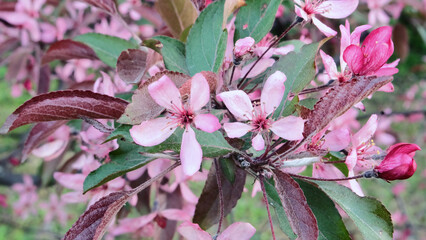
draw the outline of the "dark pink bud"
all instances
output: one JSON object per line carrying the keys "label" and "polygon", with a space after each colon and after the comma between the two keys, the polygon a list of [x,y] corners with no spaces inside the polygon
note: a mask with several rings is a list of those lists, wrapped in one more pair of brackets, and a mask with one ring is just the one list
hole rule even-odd
{"label": "dark pink bud", "polygon": [[412,176],[416,170],[417,165],[414,159],[415,151],[421,150],[419,146],[415,144],[403,143],[399,143],[390,147],[387,152],[388,152],[383,161],[374,169],[377,173],[379,178],[387,180],[398,180],[406,179]]}
{"label": "dark pink bud", "polygon": [[254,39],[250,37],[245,37],[247,38],[240,39],[236,41],[234,49],[234,54],[236,58],[239,58],[248,53],[252,51],[252,48],[255,43],[255,41]]}
{"label": "dark pink bud", "polygon": [[348,65],[352,72],[356,75],[367,75],[372,74],[381,68],[387,61],[393,53],[394,49],[394,45],[391,38],[392,34],[392,28],[388,26],[384,26],[376,29],[371,32],[366,38],[363,43],[361,47],[352,44],[346,48],[344,52],[343,57],[345,61]]}

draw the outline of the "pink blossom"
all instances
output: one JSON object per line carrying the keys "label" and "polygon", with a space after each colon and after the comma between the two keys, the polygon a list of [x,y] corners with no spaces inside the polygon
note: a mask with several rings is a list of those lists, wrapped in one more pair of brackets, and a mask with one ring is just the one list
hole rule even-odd
{"label": "pink blossom", "polygon": [[399,71],[393,66],[386,66],[382,68],[393,53],[394,49],[394,45],[391,38],[392,34],[392,28],[386,25],[385,27],[381,27],[374,30],[366,37],[361,47],[353,44],[347,47],[344,52],[343,58],[351,70],[356,75],[375,75],[379,76],[396,74]]}
{"label": "pink blossom", "polygon": [[[219,235],[216,239],[219,240],[238,239],[239,240],[248,240],[255,234],[256,230],[251,224],[242,222],[236,222],[232,224],[221,233]],[[184,222],[179,226],[177,230],[185,239],[190,240],[211,240],[212,236],[208,233],[200,228],[198,224],[196,224],[189,222]]]}
{"label": "pink blossom", "polygon": [[5,208],[8,206],[7,201],[7,196],[3,194],[0,194],[0,206],[4,207]]}
{"label": "pink blossom", "polygon": [[[160,228],[166,228],[167,219],[177,221],[189,221],[193,217],[186,212],[180,209],[176,209],[170,208],[171,209],[158,210],[151,213],[147,215],[135,218],[127,218],[120,221],[118,226],[112,229],[110,233],[115,236],[124,234],[129,233],[134,233],[133,235],[137,235],[135,233],[139,233],[139,237],[151,237],[155,232],[146,230],[150,230],[150,224],[156,222]],[[148,225],[148,229],[146,228]]]}
{"label": "pink blossom", "polygon": [[191,82],[191,89],[189,103],[184,107],[179,90],[167,75],[162,77],[157,81],[148,85],[148,91],[156,103],[164,107],[169,111],[167,117],[162,117],[143,122],[139,125],[131,128],[129,132],[136,143],[143,146],[154,146],[161,143],[171,136],[177,127],[185,128],[182,138],[180,157],[185,174],[192,175],[199,170],[202,159],[202,150],[200,145],[195,137],[195,133],[191,126],[193,124],[198,128],[206,132],[212,133],[220,128],[219,120],[213,114],[198,114],[202,107],[208,103],[210,96],[209,86],[207,81],[200,72],[192,77]]}
{"label": "pink blossom", "polygon": [[343,58],[343,54],[345,50],[350,44],[359,45],[360,41],[360,37],[363,32],[372,27],[368,25],[363,25],[356,28],[354,30],[351,34],[350,30],[350,26],[347,20],[345,26],[340,25],[341,36],[340,47],[340,72],[337,71],[337,67],[335,62],[333,58],[325,53],[320,49],[320,54],[326,71],[330,79],[337,79],[341,82],[347,81],[351,78],[352,74],[350,70],[345,68],[347,65]]}
{"label": "pink blossom", "polygon": [[387,180],[399,180],[406,179],[412,176],[416,170],[417,165],[414,159],[415,151],[421,150],[419,146],[415,144],[403,143],[400,143],[393,145],[387,150],[387,154],[384,159],[379,165],[374,168],[374,171],[378,173],[378,177]]}
{"label": "pink blossom", "polygon": [[240,39],[236,41],[234,49],[234,54],[236,58],[240,58],[244,55],[251,52],[252,50],[253,45],[255,44],[255,40],[254,39],[250,37],[245,37],[247,38]]}
{"label": "pink blossom", "polygon": [[285,89],[284,83],[286,79],[286,77],[284,73],[277,71],[268,78],[264,85],[261,96],[261,101],[260,106],[253,108],[252,104],[248,95],[244,92],[240,90],[230,91],[221,93],[218,95],[218,99],[222,100],[231,113],[240,121],[249,121],[249,125],[241,122],[225,123],[224,128],[228,136],[232,138],[236,138],[241,137],[250,131],[254,133],[255,135],[252,140],[252,144],[255,150],[259,151],[264,149],[265,144],[264,137],[269,138],[267,134],[270,130],[278,136],[285,139],[292,140],[299,140],[303,138],[302,131],[303,133],[304,120],[299,117],[291,116],[279,119],[275,121],[269,117],[281,103]]}
{"label": "pink blossom", "polygon": [[33,180],[30,175],[23,175],[23,183],[17,183],[13,185],[12,184],[12,189],[19,194],[19,200],[15,202],[14,201],[13,208],[16,215],[23,218],[28,218],[29,214],[33,214],[37,211],[34,207],[34,203],[38,200],[37,187],[34,185]]}
{"label": "pink blossom", "polygon": [[337,32],[327,26],[318,19],[315,15],[318,14],[328,18],[334,19],[338,19],[345,18],[355,11],[358,5],[359,0],[347,0],[343,1],[339,0],[306,0],[303,3],[302,0],[295,0],[295,10],[297,15],[302,18],[306,21],[312,21],[314,25],[318,27],[318,29],[328,37],[333,36],[337,34]]}
{"label": "pink blossom", "polygon": [[68,126],[64,125],[59,128],[51,135],[47,138],[47,143],[45,143],[32,151],[32,154],[38,157],[43,159],[45,161],[50,161],[56,158],[62,154],[66,148],[68,144],[69,141],[70,129]]}
{"label": "pink blossom", "polygon": [[48,201],[44,203],[40,203],[40,208],[44,209],[46,212],[44,218],[44,222],[47,223],[51,223],[54,218],[55,218],[63,225],[67,224],[68,215],[64,208],[65,208],[65,206],[64,202],[59,200],[57,194],[51,194],[49,199]]}

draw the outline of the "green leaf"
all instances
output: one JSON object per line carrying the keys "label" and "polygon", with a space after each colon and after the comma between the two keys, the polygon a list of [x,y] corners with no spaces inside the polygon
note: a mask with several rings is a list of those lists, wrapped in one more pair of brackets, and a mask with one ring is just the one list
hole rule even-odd
{"label": "green leaf", "polygon": [[361,197],[357,195],[348,188],[333,182],[317,181],[311,181],[314,183],[343,209],[354,222],[359,229],[365,239],[376,240],[392,239],[393,233],[393,227],[391,219],[391,215],[381,202],[371,197]]}
{"label": "green leaf", "polygon": [[220,131],[216,131],[212,133],[208,133],[200,130],[194,129],[196,136],[197,139],[202,148],[204,158],[205,157],[218,157],[222,156],[231,152],[234,152],[235,150],[225,139]]}
{"label": "green leaf", "polygon": [[131,136],[129,130],[134,126],[130,125],[122,124],[112,132],[104,142],[105,143],[111,141],[115,139],[124,139],[124,140],[129,142],[133,142],[133,140]]}
{"label": "green leaf", "polygon": [[130,171],[132,171],[141,167],[153,160],[153,158],[149,157],[145,157],[140,154],[140,152],[144,152],[145,148],[129,142],[125,142],[118,140],[120,148],[114,151],[109,154],[111,161],[108,163],[102,165],[97,169],[91,172],[86,178],[83,185],[83,189],[84,193],[92,189],[100,186],[116,178],[121,176]]}
{"label": "green leaf", "polygon": [[186,62],[191,76],[202,71],[211,71],[216,73],[219,69],[222,63],[225,54],[227,35],[227,31],[222,28],[224,9],[224,0],[219,0],[209,5],[201,13],[192,27],[187,38],[186,51]]}
{"label": "green leaf", "polygon": [[152,38],[161,42],[163,46],[161,49],[161,54],[162,54],[165,65],[168,70],[180,72],[189,75],[189,72],[186,65],[185,50],[185,44],[178,40],[165,36],[156,36]]}
{"label": "green leaf", "polygon": [[93,49],[98,57],[102,61],[106,64],[114,68],[116,67],[117,60],[122,51],[129,49],[134,49],[138,48],[138,45],[124,39],[112,36],[96,33],[85,33],[87,34],[80,35],[74,38],[74,40],[84,43]]}
{"label": "green leaf", "polygon": [[319,42],[306,45],[301,48],[300,52],[292,52],[286,55],[279,58],[271,68],[266,76],[268,77],[277,71],[280,71],[287,75],[287,79],[285,82],[285,92],[282,101],[280,105],[277,109],[274,114],[274,118],[280,117],[280,113],[287,100],[289,92],[291,92],[295,94],[299,93],[302,89],[314,79],[316,71],[315,64],[315,58],[317,53],[319,49],[330,37]]}
{"label": "green leaf", "polygon": [[351,239],[339,213],[336,208],[332,200],[322,191],[313,185],[307,182],[295,178],[296,181],[302,189],[307,200],[309,206],[312,210],[317,220],[319,231],[319,236],[318,240],[333,240],[331,239],[340,240]]}
{"label": "green leaf", "polygon": [[296,106],[299,102],[299,99],[297,95],[291,100],[292,101],[286,102],[282,115],[284,117],[291,115],[296,111]]}
{"label": "green leaf", "polygon": [[275,18],[276,13],[280,4],[281,4],[281,0],[246,0],[247,5],[241,8],[238,13],[235,22],[235,29],[234,42],[242,38],[248,37],[252,37],[255,41],[255,42],[259,42],[271,29],[273,25]]}
{"label": "green leaf", "polygon": [[[335,161],[340,161],[345,160],[346,155],[343,154],[339,152],[329,152],[328,154],[324,156],[324,159],[327,159],[332,162]],[[333,165],[337,168],[347,177],[349,172],[348,168],[346,164],[342,162],[338,162],[340,163],[334,163]]]}
{"label": "green leaf", "polygon": [[282,46],[292,45],[294,46],[294,50],[292,51],[296,52],[300,52],[301,48],[306,44],[303,41],[299,40],[286,40],[288,41],[283,41],[278,44],[278,47],[284,47]]}
{"label": "green leaf", "polygon": [[236,168],[234,161],[230,158],[225,158],[221,157],[223,158],[219,158],[219,163],[221,167],[222,172],[227,179],[228,180],[232,183],[234,183],[235,179],[235,170],[236,172],[235,166]]}
{"label": "green leaf", "polygon": [[188,27],[193,24],[196,19],[198,15],[198,12],[191,0],[158,0],[155,5],[158,12],[168,27],[170,31],[175,37],[179,37],[184,30]]}
{"label": "green leaf", "polygon": [[311,110],[315,109],[314,108],[314,105],[317,103],[318,99],[314,98],[308,98],[301,100],[299,103],[299,105],[303,106]]}
{"label": "green leaf", "polygon": [[285,233],[288,237],[290,240],[296,239],[297,236],[293,231],[287,217],[278,194],[275,188],[275,184],[273,180],[274,179],[264,180],[265,189],[270,207],[271,205],[274,210],[276,215],[279,223],[279,226],[283,233]]}

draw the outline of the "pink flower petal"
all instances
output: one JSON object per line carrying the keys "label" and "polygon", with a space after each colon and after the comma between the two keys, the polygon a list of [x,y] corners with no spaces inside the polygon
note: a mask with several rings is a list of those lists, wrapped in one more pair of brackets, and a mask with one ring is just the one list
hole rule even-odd
{"label": "pink flower petal", "polygon": [[152,83],[148,86],[148,90],[151,96],[156,103],[168,109],[176,111],[176,108],[183,109],[180,92],[176,86],[171,80],[170,78],[165,75],[158,80]]}
{"label": "pink flower petal", "polygon": [[167,169],[170,165],[170,161],[169,159],[159,158],[161,159],[157,159],[149,163],[147,166],[149,176],[153,178],[154,177],[160,174],[163,170]]}
{"label": "pink flower petal", "polygon": [[344,149],[349,145],[350,141],[350,134],[348,130],[346,129],[338,129],[333,131],[329,132],[324,138],[325,142],[324,140],[323,148],[328,149],[331,151],[338,151]]}
{"label": "pink flower petal", "polygon": [[344,50],[343,57],[344,61],[348,64],[349,68],[356,74],[360,73],[363,68],[364,55],[360,47],[355,45],[350,45]]}
{"label": "pink flower petal", "polygon": [[161,117],[147,121],[145,121],[138,125],[133,126],[130,130],[130,134],[136,143],[142,146],[154,146],[160,144],[173,134],[177,126],[171,124],[169,119],[165,117]]}
{"label": "pink flower petal", "polygon": [[373,113],[365,125],[355,134],[353,135],[352,139],[352,143],[354,147],[356,147],[360,145],[369,141],[375,132],[377,128],[378,121],[377,120],[377,115]]}
{"label": "pink flower petal", "polygon": [[[258,61],[256,65],[250,72],[247,76],[247,78],[252,78],[262,73],[268,68],[272,66],[275,62],[275,60],[270,58],[264,59],[266,58],[262,58],[262,59]],[[255,62],[253,62],[243,67],[241,74],[243,76],[248,72],[252,65],[254,65]]]}
{"label": "pink flower petal", "polygon": [[320,14],[323,16],[329,18],[336,19],[340,19],[345,18],[354,12],[358,6],[359,0],[326,0],[321,3],[317,8],[323,8],[327,10],[323,13]]}
{"label": "pink flower petal", "polygon": [[253,107],[249,97],[248,96],[244,91],[238,90],[233,91],[223,92],[218,95],[225,105],[234,116],[240,119],[245,120],[250,120],[252,119]]}
{"label": "pink flower petal", "polygon": [[178,227],[177,231],[187,240],[211,240],[212,238],[209,234],[200,228],[198,224],[194,224],[190,222],[184,222]]}
{"label": "pink flower petal", "polygon": [[265,142],[263,138],[261,133],[258,133],[252,140],[252,144],[253,148],[257,151],[259,151],[263,150],[265,146]]}
{"label": "pink flower petal", "polygon": [[202,149],[195,136],[195,133],[189,125],[185,130],[183,134],[181,148],[180,156],[184,173],[188,176],[191,176],[199,170],[201,165],[202,157]]}
{"label": "pink flower petal", "polygon": [[248,240],[255,234],[256,230],[251,224],[243,222],[236,222],[232,224],[221,233],[217,239],[218,240],[238,239],[239,240]]}
{"label": "pink flower petal", "polygon": [[171,220],[182,221],[190,221],[192,216],[187,213],[187,212],[180,209],[166,209],[160,212],[160,214],[164,216],[166,218]]}
{"label": "pink flower petal", "polygon": [[285,139],[290,140],[299,140],[303,138],[303,133],[305,119],[304,121],[301,117],[289,116],[278,120],[273,123],[270,129],[278,136]]}
{"label": "pink flower petal", "polygon": [[208,103],[210,96],[210,91],[208,83],[204,76],[200,73],[197,73],[192,77],[191,82],[190,104],[191,108],[194,112],[199,110]]}
{"label": "pink flower petal", "polygon": [[267,115],[269,115],[277,108],[281,102],[283,95],[285,91],[285,87],[284,83],[287,79],[285,74],[279,71],[276,71],[276,72],[269,76],[264,85],[263,88],[261,96],[261,102],[262,110],[264,110]]}
{"label": "pink flower petal", "polygon": [[216,131],[221,128],[221,126],[217,117],[212,114],[197,114],[193,120],[195,124],[196,127],[206,132],[211,133]]}
{"label": "pink flower petal", "polygon": [[331,79],[337,79],[339,74],[337,70],[337,68],[336,63],[335,63],[333,58],[325,53],[321,50],[320,49],[320,53],[322,61],[324,65],[325,69],[327,73]]}
{"label": "pink flower petal", "polygon": [[328,37],[333,36],[334,36],[338,33],[323,23],[315,17],[312,18],[313,23],[322,33]]}
{"label": "pink flower petal", "polygon": [[233,138],[238,138],[244,136],[245,134],[253,129],[250,125],[238,122],[234,122],[232,123],[225,123],[224,125],[224,129],[228,136],[228,137]]}

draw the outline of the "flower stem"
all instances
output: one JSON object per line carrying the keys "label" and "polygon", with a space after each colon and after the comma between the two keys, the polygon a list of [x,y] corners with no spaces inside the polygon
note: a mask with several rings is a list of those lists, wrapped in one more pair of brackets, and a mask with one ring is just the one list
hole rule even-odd
{"label": "flower stem", "polygon": [[259,175],[259,182],[260,182],[263,195],[267,210],[269,222],[270,223],[271,231],[273,239],[274,240],[276,240],[273,224],[271,215],[269,207],[269,203],[267,198],[266,191],[264,183],[264,179],[263,175]]}
{"label": "flower stem", "polygon": [[263,53],[255,62],[244,76],[241,81],[238,85],[238,88],[243,89],[248,86],[251,81],[249,81],[245,82],[242,86],[242,84],[249,74],[257,64],[269,50],[277,44],[278,44],[281,39],[294,27],[298,24],[303,21],[303,18],[297,17],[296,18],[290,26],[273,42],[270,45]]}
{"label": "flower stem", "polygon": [[177,167],[181,165],[181,163],[180,162],[176,162],[176,163],[164,170],[160,173],[154,177],[148,180],[134,189],[132,190],[131,195],[135,195],[137,194],[149,186],[154,182],[160,179],[166,175],[168,173]]}
{"label": "flower stem", "polygon": [[362,174],[350,177],[343,178],[327,179],[323,178],[319,178],[304,176],[290,173],[286,173],[293,177],[304,179],[310,180],[321,181],[342,181],[356,179],[362,178],[365,176]]}

